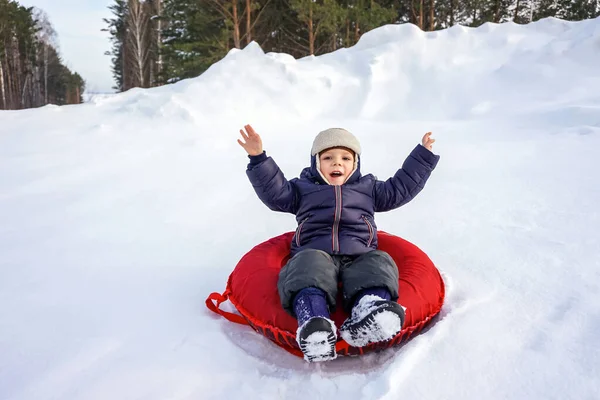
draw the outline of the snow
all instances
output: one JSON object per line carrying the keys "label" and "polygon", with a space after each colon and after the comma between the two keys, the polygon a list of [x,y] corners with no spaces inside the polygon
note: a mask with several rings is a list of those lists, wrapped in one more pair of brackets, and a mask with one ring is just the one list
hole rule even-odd
{"label": "snow", "polygon": [[[600,19],[576,22],[547,19],[525,26],[488,24],[476,29],[458,27],[427,34],[410,25],[382,27],[365,35],[355,47],[297,61],[285,54],[265,54],[256,44],[231,52],[200,77],[149,90],[136,89],[114,96],[97,96],[83,105],[0,112],[0,398],[9,400],[40,399],[400,399],[593,399],[600,393],[600,301],[599,214],[600,172]],[[241,256],[259,242],[295,228],[294,216],[271,212],[258,200],[245,176],[247,157],[236,141],[240,127],[250,122],[261,135],[266,149],[290,179],[308,163],[311,142],[320,129],[342,126],[357,134],[363,148],[362,169],[384,179],[393,174],[426,131],[433,131],[434,151],[442,157],[428,184],[415,200],[398,210],[376,215],[379,228],[412,241],[427,253],[441,270],[447,286],[447,298],[439,318],[429,329],[397,349],[314,365],[289,354],[247,327],[233,324],[207,310],[203,302],[210,292],[223,290],[228,276]]]}

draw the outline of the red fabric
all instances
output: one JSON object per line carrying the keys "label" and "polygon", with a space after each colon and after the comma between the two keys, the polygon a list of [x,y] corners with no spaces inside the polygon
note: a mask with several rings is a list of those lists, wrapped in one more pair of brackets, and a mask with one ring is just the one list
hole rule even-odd
{"label": "red fabric", "polygon": [[232,322],[238,323],[239,324],[248,325],[248,321],[242,316],[219,309],[220,304],[227,300],[229,294],[226,292],[223,294],[212,292],[206,300],[206,306],[212,311],[222,316]]}
{"label": "red fabric", "polygon": [[[230,276],[224,294],[212,293],[205,303],[211,310],[234,322],[240,323],[240,317],[220,310],[217,306],[228,297],[240,313],[253,328],[287,350],[301,357],[295,338],[297,327],[297,320],[285,312],[281,306],[277,289],[278,274],[281,268],[288,260],[291,240],[294,233],[288,232],[257,245],[241,259]],[[340,338],[336,346],[338,354],[361,354],[375,349],[393,346],[407,340],[426,326],[440,310],[444,300],[445,290],[444,283],[437,269],[427,255],[417,247],[404,239],[379,231],[378,236],[379,241],[378,248],[389,253],[399,267],[399,303],[407,308],[405,322],[402,330],[394,339],[389,342],[358,348],[351,347]],[[347,316],[339,306],[332,318],[339,328]],[[216,307],[211,300],[217,300]]]}

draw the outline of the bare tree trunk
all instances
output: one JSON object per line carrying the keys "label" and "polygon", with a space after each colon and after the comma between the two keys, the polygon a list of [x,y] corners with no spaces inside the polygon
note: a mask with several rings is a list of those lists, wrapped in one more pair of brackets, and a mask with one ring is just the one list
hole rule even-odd
{"label": "bare tree trunk", "polygon": [[5,41],[5,54],[6,66],[5,70],[6,80],[6,86],[5,88],[6,92],[6,96],[5,109],[12,109],[13,104],[12,97],[12,83],[13,79],[12,76],[11,59],[9,56],[8,47]]}
{"label": "bare tree trunk", "polygon": [[345,46],[348,47],[350,46],[350,22],[349,18],[346,18],[346,31],[345,42]]}
{"label": "bare tree trunk", "polygon": [[44,44],[44,104],[48,104],[48,65],[49,61],[48,56],[48,49],[49,45],[48,44]]}
{"label": "bare tree trunk", "polygon": [[430,0],[430,24],[429,31],[434,31],[435,23],[435,17],[434,8],[435,10],[434,0]]}
{"label": "bare tree trunk", "polygon": [[25,78],[21,92],[21,108],[23,109],[28,108],[27,106],[26,99],[27,87],[30,79],[30,75],[28,73]]}
{"label": "bare tree trunk", "polygon": [[149,19],[144,9],[144,3],[141,3],[140,0],[129,0],[129,14],[128,23],[129,33],[128,31],[129,42],[132,47],[134,66],[133,71],[137,81],[133,86],[138,86],[143,88],[147,87],[146,74],[147,62],[149,53],[148,42],[146,39],[147,31],[147,26]]}
{"label": "bare tree trunk", "polygon": [[4,78],[3,65],[1,59],[0,62],[0,94],[2,102],[2,109],[8,109],[6,102],[6,93],[5,89]]}
{"label": "bare tree trunk", "polygon": [[530,0],[530,9],[529,22],[531,23],[533,19],[533,1]]}
{"label": "bare tree trunk", "polygon": [[42,90],[41,82],[42,76],[40,66],[36,65],[33,72],[32,77],[32,107],[38,107],[43,105]]}
{"label": "bare tree trunk", "polygon": [[145,16],[143,13],[141,4],[138,2],[136,2],[138,7],[138,13],[136,22],[134,24],[134,37],[136,48],[136,55],[138,80],[140,87],[145,87],[144,64],[143,62],[144,58],[144,43],[143,39],[145,35],[143,27],[142,27]]}
{"label": "bare tree trunk", "polygon": [[423,30],[424,26],[423,27],[424,13],[424,0],[420,0],[419,20],[419,27],[422,31]]}
{"label": "bare tree trunk", "polygon": [[127,41],[127,37],[125,37],[122,44],[121,49],[121,58],[122,68],[121,66],[122,74],[122,79],[120,91],[125,91],[129,89],[130,88],[128,84],[126,82],[126,77],[128,80],[127,61],[126,53],[127,49],[126,43]]}
{"label": "bare tree trunk", "polygon": [[251,0],[246,0],[246,43],[249,44],[252,40],[252,35],[251,31],[252,27],[251,22]]}
{"label": "bare tree trunk", "polygon": [[49,48],[54,45],[54,41],[56,38],[56,33],[53,28],[46,13],[40,9],[35,9],[34,13],[34,17],[37,21],[37,25],[39,29],[36,35],[38,42],[42,47],[37,49],[36,54],[42,62],[43,65],[37,66],[35,68],[35,78],[33,87],[36,92],[36,106],[49,103],[48,86],[49,51]]}
{"label": "bare tree trunk", "polygon": [[315,38],[313,28],[313,4],[312,2],[310,3],[309,14],[308,28],[309,38],[309,53],[310,55],[314,55],[315,46]]}
{"label": "bare tree trunk", "polygon": [[21,74],[22,68],[20,64],[20,54],[18,45],[18,41],[15,36],[12,41],[13,75],[12,83],[13,85],[12,89],[13,93],[13,105],[14,109],[18,109],[19,105],[19,97],[20,99],[22,85],[21,80]]}
{"label": "bare tree trunk", "polygon": [[493,21],[495,23],[499,23],[500,21],[500,0],[495,0],[494,14]]}
{"label": "bare tree trunk", "polygon": [[454,12],[455,0],[450,0],[450,26],[454,26]]}
{"label": "bare tree trunk", "polygon": [[238,0],[231,0],[232,7],[233,25],[234,31],[233,29],[233,34],[234,44],[235,48],[240,49],[241,47],[240,33],[239,24],[238,10],[237,3]]}
{"label": "bare tree trunk", "polygon": [[355,24],[355,43],[357,43],[360,38],[360,30],[359,21],[357,20]]}
{"label": "bare tree trunk", "polygon": [[147,82],[147,87],[152,87],[155,80],[154,71],[155,73],[155,66],[151,63],[148,67],[148,72],[149,76]]}
{"label": "bare tree trunk", "polygon": [[157,0],[157,14],[158,18],[157,29],[157,55],[158,53],[157,62],[157,76],[161,74],[163,61],[162,60],[162,55],[160,51],[162,43],[162,22],[161,18],[162,8],[162,0]]}

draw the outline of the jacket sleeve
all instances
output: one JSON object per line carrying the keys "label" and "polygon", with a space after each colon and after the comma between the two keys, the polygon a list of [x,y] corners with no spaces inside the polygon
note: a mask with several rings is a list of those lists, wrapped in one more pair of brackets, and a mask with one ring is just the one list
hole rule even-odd
{"label": "jacket sleeve", "polygon": [[262,202],[273,211],[286,212],[296,214],[298,206],[297,188],[294,184],[286,179],[283,173],[275,162],[271,157],[267,157],[265,151],[261,155],[250,157],[250,161],[246,173],[256,193]]}
{"label": "jacket sleeve", "polygon": [[419,144],[410,154],[404,162],[401,169],[396,172],[394,176],[385,181],[376,181],[374,187],[374,191],[373,195],[375,204],[375,211],[380,212],[389,211],[399,207],[411,201],[423,188],[431,173],[438,163],[440,156],[434,154],[423,146]]}

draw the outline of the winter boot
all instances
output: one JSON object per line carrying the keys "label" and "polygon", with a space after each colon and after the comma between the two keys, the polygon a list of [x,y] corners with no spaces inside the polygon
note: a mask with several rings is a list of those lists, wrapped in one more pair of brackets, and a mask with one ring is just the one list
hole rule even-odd
{"label": "winter boot", "polygon": [[392,339],[401,331],[405,317],[405,313],[403,307],[396,302],[374,295],[368,294],[361,297],[352,309],[351,315],[343,324],[340,329],[340,335],[348,344],[354,347],[361,347],[371,343],[384,342]]}
{"label": "winter boot", "polygon": [[306,361],[313,362],[318,362],[332,360],[337,357],[335,346],[337,339],[335,324],[330,319],[322,317],[313,317],[298,328],[296,339],[303,354]]}
{"label": "winter boot", "polygon": [[299,327],[297,331],[296,339],[299,346],[304,355],[304,359],[310,362],[314,362],[331,360],[336,358],[335,344],[337,340],[336,328],[334,323],[329,318],[329,312],[325,292],[318,288],[310,287],[302,290],[297,294],[294,300],[294,309],[298,322]]}

